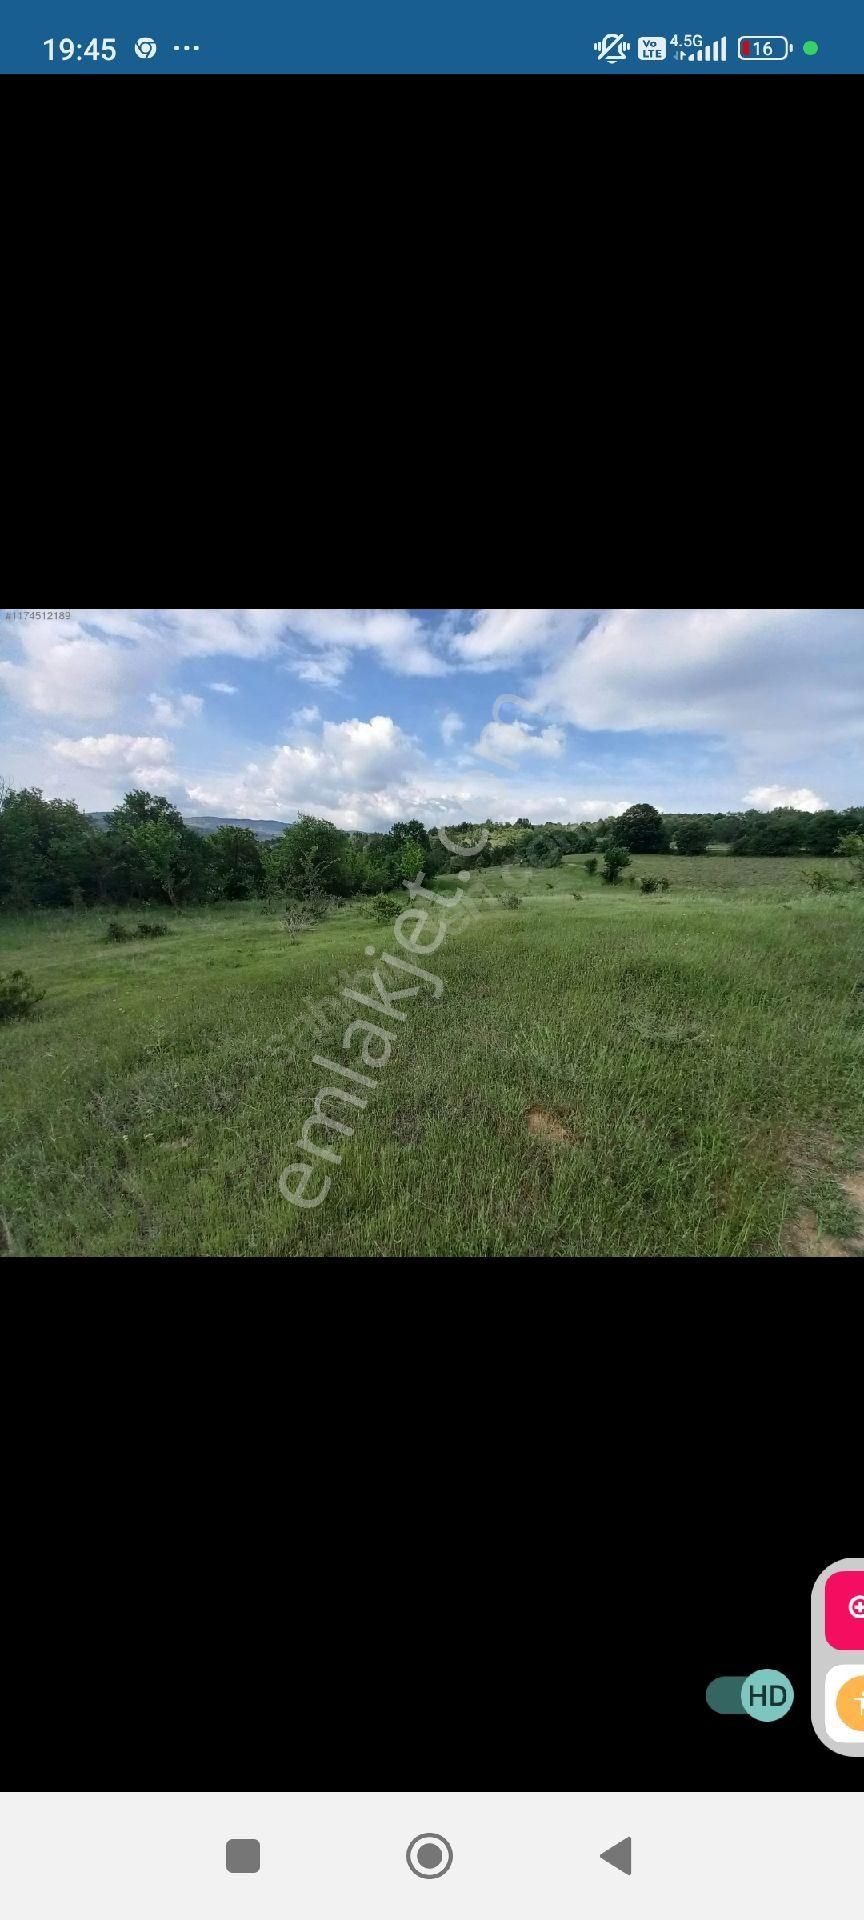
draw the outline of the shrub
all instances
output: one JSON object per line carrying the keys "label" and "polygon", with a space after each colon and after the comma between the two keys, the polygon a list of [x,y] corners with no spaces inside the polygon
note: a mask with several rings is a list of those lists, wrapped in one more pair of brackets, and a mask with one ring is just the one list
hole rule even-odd
{"label": "shrub", "polygon": [[836,892],[845,889],[850,883],[843,878],[820,870],[815,870],[802,876],[807,886],[814,892]]}
{"label": "shrub", "polygon": [[147,923],[138,923],[137,929],[137,933],[140,937],[151,938],[165,936],[169,931],[166,924],[157,922]]}
{"label": "shrub", "polygon": [[131,931],[122,923],[116,920],[111,920],[108,924],[105,935],[106,941],[121,942],[128,941],[134,937]]}
{"label": "shrub", "polygon": [[507,908],[514,910],[519,908],[522,903],[522,897],[515,893],[510,893],[502,897]]}
{"label": "shrub", "polygon": [[631,855],[624,846],[613,846],[608,848],[604,854],[604,869],[601,877],[606,884],[612,885],[617,884],[622,869],[631,864]]}
{"label": "shrub", "polygon": [[581,900],[583,896],[580,891],[574,891],[573,896],[574,900]]}
{"label": "shrub", "polygon": [[627,882],[630,887],[635,887],[636,883],[636,876],[631,874],[627,876]]}
{"label": "shrub", "polygon": [[670,884],[669,880],[664,875],[658,879],[658,886],[661,891],[666,892],[669,890]]}
{"label": "shrub", "polygon": [[854,884],[864,886],[864,834],[852,832],[842,836],[838,843],[838,852],[852,861],[855,870],[854,879]]}
{"label": "shrub", "polygon": [[643,894],[652,894],[659,890],[659,881],[656,877],[650,876],[643,876],[640,880],[640,889]]}
{"label": "shrub", "polygon": [[369,905],[375,920],[380,924],[384,924],[394,919],[402,907],[402,900],[397,896],[383,892],[379,892],[371,898]]}
{"label": "shrub", "polygon": [[296,944],[300,932],[308,930],[313,923],[313,917],[307,910],[307,903],[298,901],[288,901],[280,923],[283,930],[288,936],[290,944]]}
{"label": "shrub", "polygon": [[592,876],[596,873],[598,865],[598,861],[596,857],[592,856],[584,861],[585,872]]}
{"label": "shrub", "polygon": [[0,973],[0,1021],[26,1017],[30,1015],[37,1003],[45,997],[45,990],[37,988],[31,977],[19,968],[12,971]]}

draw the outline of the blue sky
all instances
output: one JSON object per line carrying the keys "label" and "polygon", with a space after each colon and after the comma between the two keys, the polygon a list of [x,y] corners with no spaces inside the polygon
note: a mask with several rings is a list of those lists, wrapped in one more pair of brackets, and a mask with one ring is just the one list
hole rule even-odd
{"label": "blue sky", "polygon": [[9,609],[0,619],[0,776],[97,809],[113,806],[133,785],[168,794],[185,812],[293,819],[299,810],[320,813],[347,827],[380,828],[410,814],[432,823],[464,818],[588,819],[645,799],[666,810],[707,810],[783,804],[844,806],[864,800],[864,618],[859,610],[76,610],[67,621],[29,621]]}

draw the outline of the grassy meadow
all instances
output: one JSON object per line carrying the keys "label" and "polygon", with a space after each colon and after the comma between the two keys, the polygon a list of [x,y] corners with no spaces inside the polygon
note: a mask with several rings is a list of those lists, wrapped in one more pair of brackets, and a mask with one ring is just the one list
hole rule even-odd
{"label": "grassy meadow", "polygon": [[[354,901],[291,942],[274,908],[257,902],[181,911],[49,911],[0,919],[0,969],[24,968],[47,993],[33,1017],[0,1025],[0,1245],[14,1255],[718,1255],[861,1254],[864,1237],[864,892],[811,895],[802,881],[814,860],[636,856],[621,885],[607,888],[572,855],[557,869],[496,868],[474,875],[435,956],[415,959],[445,982],[440,1001],[423,984],[396,1027],[393,1050],[364,1109],[338,1109],[354,1138],[326,1137],[342,1154],[323,1205],[302,1211],[279,1194],[279,1171],[304,1157],[295,1144],[319,1089],[333,1081],[312,1055],[361,1062],[341,1049],[349,1021],[376,1014],[335,997],[345,985],[372,991],[366,945],[399,954],[390,930]],[[168,921],[170,938],[113,945],[103,938],[108,919]],[[637,879],[652,872],[669,876],[670,892],[642,896]],[[815,863],[845,874],[844,861]]]}

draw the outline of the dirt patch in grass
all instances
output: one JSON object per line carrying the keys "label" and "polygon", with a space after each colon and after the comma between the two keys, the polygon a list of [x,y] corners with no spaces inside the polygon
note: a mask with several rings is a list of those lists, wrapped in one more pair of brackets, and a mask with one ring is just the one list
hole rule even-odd
{"label": "dirt patch in grass", "polygon": [[781,1243],[783,1254],[788,1257],[848,1257],[851,1249],[831,1234],[820,1233],[817,1215],[812,1209],[806,1209],[794,1219],[786,1223],[781,1234]]}
{"label": "dirt patch in grass", "polygon": [[526,1111],[525,1119],[528,1130],[534,1136],[547,1142],[560,1143],[571,1143],[582,1137],[559,1113],[534,1105]]}
{"label": "dirt patch in grass", "polygon": [[833,1168],[843,1151],[843,1144],[828,1128],[814,1127],[806,1131],[793,1134],[787,1141],[785,1150],[789,1165],[797,1170],[805,1170]]}
{"label": "dirt patch in grass", "polygon": [[860,1211],[864,1217],[864,1169],[847,1174],[838,1176],[838,1183],[851,1201]]}
{"label": "dirt patch in grass", "polygon": [[[818,1217],[813,1208],[806,1208],[786,1223],[781,1233],[781,1248],[786,1257],[864,1257],[864,1170],[835,1174],[836,1183],[859,1215],[858,1229],[849,1234],[840,1234],[820,1229]],[[825,1146],[832,1136],[823,1135],[809,1144],[809,1157],[792,1163],[805,1168],[824,1167],[830,1158]]]}

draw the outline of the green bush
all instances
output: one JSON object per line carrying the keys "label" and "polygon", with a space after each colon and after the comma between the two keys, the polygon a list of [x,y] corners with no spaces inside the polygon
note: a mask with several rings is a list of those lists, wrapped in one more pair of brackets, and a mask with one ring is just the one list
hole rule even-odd
{"label": "green bush", "polygon": [[598,865],[598,861],[596,857],[592,856],[583,862],[586,873],[592,876],[596,873]]}
{"label": "green bush", "polygon": [[26,1017],[31,1014],[36,1004],[45,997],[45,990],[36,987],[31,977],[19,968],[12,971],[0,973],[0,1021]]}
{"label": "green bush", "polygon": [[402,901],[398,896],[380,891],[370,899],[369,905],[374,918],[380,924],[388,923],[395,918],[402,907]]}
{"label": "green bush", "polygon": [[583,896],[580,891],[574,891],[573,896],[574,900],[581,900]]}
{"label": "green bush", "polygon": [[670,889],[670,882],[665,876],[661,876],[658,881],[658,886],[661,891],[666,892]]}
{"label": "green bush", "polygon": [[640,889],[643,894],[653,894],[659,890],[659,881],[656,877],[650,876],[643,876],[640,880]]}
{"label": "green bush", "polygon": [[522,897],[515,893],[510,893],[503,897],[505,906],[512,910],[518,909],[522,903]]}
{"label": "green bush", "polygon": [[818,870],[814,870],[802,876],[807,886],[814,892],[837,892],[845,889],[850,883],[844,878]]}
{"label": "green bush", "polygon": [[137,929],[137,934],[141,937],[152,938],[165,936],[169,930],[166,924],[157,922],[147,923],[143,922],[138,924]]}
{"label": "green bush", "polygon": [[854,879],[854,884],[864,886],[864,835],[860,832],[852,832],[844,835],[839,839],[837,851],[852,861],[855,870]]}
{"label": "green bush", "polygon": [[131,931],[122,923],[116,920],[112,920],[108,924],[104,938],[110,942],[126,942],[134,937]]}
{"label": "green bush", "polygon": [[604,854],[604,869],[601,877],[604,882],[611,885],[617,884],[622,869],[631,864],[631,857],[629,851],[624,846],[616,845],[608,848]]}

